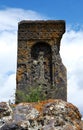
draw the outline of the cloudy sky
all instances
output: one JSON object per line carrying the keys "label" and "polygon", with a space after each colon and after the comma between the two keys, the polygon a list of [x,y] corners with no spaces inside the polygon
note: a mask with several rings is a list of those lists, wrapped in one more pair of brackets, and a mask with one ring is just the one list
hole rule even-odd
{"label": "cloudy sky", "polygon": [[78,107],[82,114],[83,114],[83,85],[83,35],[83,15],[82,17],[83,11],[83,0],[68,0],[70,1],[64,0],[14,0],[0,0],[0,101],[7,101],[10,99],[14,100],[13,99],[15,91],[16,86],[16,82],[15,80],[16,76],[16,72],[17,52],[17,36],[18,22],[22,20],[33,20],[44,19],[65,20],[66,22],[66,32],[63,36],[62,40],[61,41],[61,55],[63,62],[65,65],[67,69],[68,85],[67,90],[68,88],[68,101],[72,103]]}

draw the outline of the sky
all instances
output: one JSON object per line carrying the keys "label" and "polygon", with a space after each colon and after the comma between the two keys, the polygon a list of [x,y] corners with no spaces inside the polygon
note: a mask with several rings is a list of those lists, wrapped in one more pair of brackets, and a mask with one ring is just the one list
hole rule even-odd
{"label": "sky", "polygon": [[83,0],[68,0],[70,1],[64,0],[14,0],[0,0],[0,101],[8,101],[11,99],[13,102],[16,86],[16,80],[17,50],[17,38],[18,22],[22,20],[65,20],[66,24],[66,31],[62,38],[61,43],[60,52],[62,60],[67,69],[67,84],[68,102],[70,102],[74,104],[74,105],[78,107],[82,115],[83,115],[83,100],[82,102],[83,96],[83,14]]}

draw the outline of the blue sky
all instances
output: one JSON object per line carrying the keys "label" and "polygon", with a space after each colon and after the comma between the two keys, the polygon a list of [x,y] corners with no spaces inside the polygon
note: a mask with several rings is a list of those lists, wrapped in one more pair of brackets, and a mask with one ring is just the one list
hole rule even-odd
{"label": "blue sky", "polygon": [[62,19],[66,20],[67,23],[70,24],[68,23],[77,24],[82,24],[83,22],[82,14],[83,12],[83,0],[0,0],[0,8],[10,7],[15,8],[22,8],[27,10],[31,10],[41,13],[39,14],[43,14],[47,16],[52,19]]}
{"label": "blue sky", "polygon": [[0,0],[0,101],[7,101],[10,99],[14,100],[14,95],[16,87],[16,74],[17,54],[17,34],[18,22],[22,20],[36,20],[43,19],[41,20],[48,19],[61,20],[65,20],[66,22],[66,31],[62,38],[61,43],[60,53],[62,58],[62,60],[65,65],[67,69],[67,76],[68,82],[67,86],[68,98],[68,102],[70,102],[77,106],[82,114],[83,114],[83,101],[82,103],[83,95],[83,0],[68,0],[70,1],[64,0]]}

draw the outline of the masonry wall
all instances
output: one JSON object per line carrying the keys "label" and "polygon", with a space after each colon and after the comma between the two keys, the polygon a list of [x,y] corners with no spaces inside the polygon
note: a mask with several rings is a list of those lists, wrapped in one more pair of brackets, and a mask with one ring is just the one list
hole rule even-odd
{"label": "masonry wall", "polygon": [[[66,100],[67,100],[67,82],[66,69],[62,62],[62,60],[60,54],[60,41],[65,31],[65,22],[61,20],[59,21],[54,21],[21,21],[18,25],[18,44],[17,63],[17,74],[16,79],[17,85],[16,89],[24,91],[26,94],[26,88],[41,86],[42,90],[42,93],[45,94],[46,98],[47,99],[52,98],[56,99],[55,98]],[[19,98],[17,94],[16,96],[16,100]]]}

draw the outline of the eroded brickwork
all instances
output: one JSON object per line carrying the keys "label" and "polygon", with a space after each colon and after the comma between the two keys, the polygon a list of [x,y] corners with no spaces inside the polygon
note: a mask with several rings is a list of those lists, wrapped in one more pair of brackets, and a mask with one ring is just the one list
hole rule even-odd
{"label": "eroded brickwork", "polygon": [[[34,87],[41,85],[42,89],[42,93],[46,95],[46,99],[52,98],[56,99],[55,98],[66,100],[67,100],[67,82],[66,69],[63,64],[60,55],[60,41],[65,31],[65,22],[61,20],[60,21],[56,21],[55,20],[51,21],[21,21],[18,26],[18,45],[17,64],[17,80],[16,78],[17,84],[17,90],[21,90],[25,91],[27,89],[25,88]],[[17,94],[16,97],[17,98],[18,98]]]}

